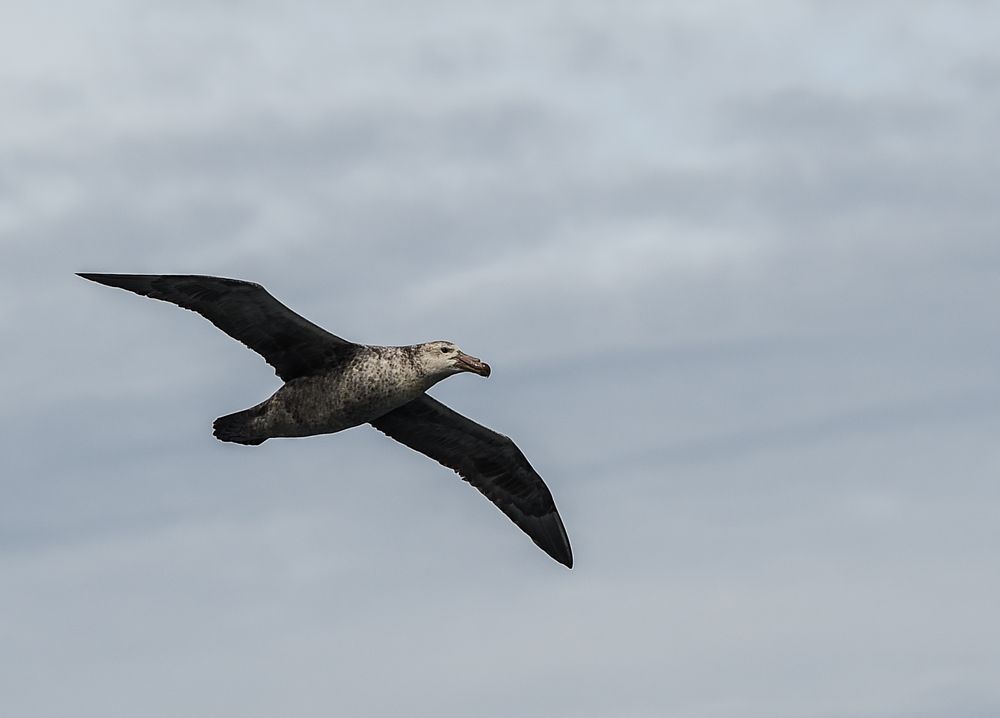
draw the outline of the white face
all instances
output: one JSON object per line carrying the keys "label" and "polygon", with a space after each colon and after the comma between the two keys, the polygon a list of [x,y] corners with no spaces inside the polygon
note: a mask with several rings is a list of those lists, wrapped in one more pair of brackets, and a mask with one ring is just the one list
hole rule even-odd
{"label": "white face", "polygon": [[490,371],[489,366],[475,358],[465,354],[454,343],[446,341],[435,341],[419,345],[419,359],[422,365],[429,374],[443,378],[450,375],[461,372],[473,372],[487,377]]}
{"label": "white face", "polygon": [[451,342],[445,341],[435,341],[421,345],[419,355],[421,363],[427,370],[437,375],[449,375],[463,370],[456,365],[456,360],[461,352],[457,346]]}

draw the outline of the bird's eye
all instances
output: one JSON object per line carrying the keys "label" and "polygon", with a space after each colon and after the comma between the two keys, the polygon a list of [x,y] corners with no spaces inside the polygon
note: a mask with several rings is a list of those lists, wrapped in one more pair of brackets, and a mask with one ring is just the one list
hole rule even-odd
{"label": "bird's eye", "polygon": [[441,347],[440,349],[441,353],[448,353],[452,350],[450,348],[446,347]]}

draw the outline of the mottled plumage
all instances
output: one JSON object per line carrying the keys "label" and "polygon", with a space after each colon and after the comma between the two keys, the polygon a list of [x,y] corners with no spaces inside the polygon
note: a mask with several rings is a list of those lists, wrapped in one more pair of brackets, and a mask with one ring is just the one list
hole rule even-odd
{"label": "mottled plumage", "polygon": [[229,335],[263,356],[285,383],[270,397],[254,407],[218,418],[213,425],[217,439],[255,446],[271,438],[331,433],[369,422],[383,433],[449,467],[487,496],[543,550],[562,564],[572,568],[571,546],[549,490],[514,443],[508,438],[470,420],[428,396],[426,390],[446,377],[466,370],[488,377],[490,366],[460,351],[453,343],[440,341],[401,347],[355,344],[332,334],[301,317],[272,297],[262,286],[241,280],[191,275],[141,275],[80,273],[80,277],[168,302],[199,313]]}
{"label": "mottled plumage", "polygon": [[[255,407],[217,420],[214,430],[219,439],[257,445],[267,438],[308,436],[339,431],[371,421],[416,398],[444,376],[424,373],[414,359],[415,347],[390,347],[361,345],[344,362],[316,373],[290,379],[269,398]],[[244,417],[243,438],[232,438],[225,427],[231,423],[231,417]]]}

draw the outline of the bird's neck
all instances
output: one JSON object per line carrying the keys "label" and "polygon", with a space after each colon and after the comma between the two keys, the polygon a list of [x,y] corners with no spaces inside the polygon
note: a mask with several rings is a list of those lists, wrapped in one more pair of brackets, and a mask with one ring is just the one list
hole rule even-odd
{"label": "bird's neck", "polygon": [[422,393],[447,376],[446,374],[438,375],[428,374],[420,364],[416,347],[410,346],[372,346],[369,360],[377,368],[377,373],[398,386],[406,389],[416,396]]}

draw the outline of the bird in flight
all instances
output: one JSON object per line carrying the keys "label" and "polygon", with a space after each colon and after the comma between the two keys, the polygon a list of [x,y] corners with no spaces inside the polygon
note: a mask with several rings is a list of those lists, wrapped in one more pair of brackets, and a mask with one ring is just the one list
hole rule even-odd
{"label": "bird in flight", "polygon": [[382,346],[353,343],[328,332],[289,309],[256,283],[212,276],[79,273],[85,279],[177,305],[202,315],[219,329],[264,357],[284,383],[272,396],[257,405],[214,420],[214,435],[222,441],[256,446],[271,438],[325,434],[368,423],[388,436],[450,468],[487,497],[553,559],[571,568],[573,561],[569,539],[548,488],[512,440],[452,410],[426,393],[436,382],[465,371],[488,377],[491,367],[445,340],[406,346]]}

